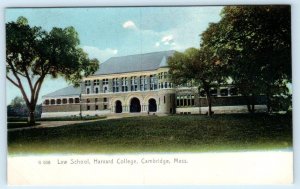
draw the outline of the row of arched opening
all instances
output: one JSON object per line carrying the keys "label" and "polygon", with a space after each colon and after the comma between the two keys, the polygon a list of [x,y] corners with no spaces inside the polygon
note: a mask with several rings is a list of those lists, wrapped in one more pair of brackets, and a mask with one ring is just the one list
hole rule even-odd
{"label": "row of arched opening", "polygon": [[[130,112],[132,113],[141,112],[141,104],[139,99],[135,97],[130,100]],[[157,110],[157,104],[155,99],[152,98],[148,100],[148,111],[151,112],[156,112]],[[122,113],[123,111],[122,106],[122,102],[119,100],[118,99],[115,103],[115,113]]]}

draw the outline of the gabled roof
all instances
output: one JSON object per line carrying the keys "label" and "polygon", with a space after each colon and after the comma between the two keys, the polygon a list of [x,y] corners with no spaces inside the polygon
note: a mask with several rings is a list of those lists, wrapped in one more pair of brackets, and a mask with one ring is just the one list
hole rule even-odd
{"label": "gabled roof", "polygon": [[155,70],[162,67],[167,67],[167,59],[176,51],[163,51],[159,52],[155,52],[143,54],[132,55],[116,57],[113,57],[104,62],[100,64],[99,69],[94,75],[104,75],[108,74],[125,73],[131,72],[148,71]]}
{"label": "gabled roof", "polygon": [[64,88],[63,88],[48,94],[47,94],[42,97],[54,97],[69,96],[79,96],[81,92],[81,88],[79,87],[75,88],[74,86],[69,86]]}

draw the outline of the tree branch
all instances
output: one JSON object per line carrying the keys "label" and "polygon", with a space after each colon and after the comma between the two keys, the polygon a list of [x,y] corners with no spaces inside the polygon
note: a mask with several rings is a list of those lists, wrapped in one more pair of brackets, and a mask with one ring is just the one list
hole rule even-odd
{"label": "tree branch", "polygon": [[[24,77],[26,77],[26,75],[22,74],[24,73],[18,72],[16,69],[15,71],[16,73]],[[8,69],[12,70],[14,69],[10,66],[12,65],[9,65]]]}
{"label": "tree branch", "polygon": [[38,99],[38,95],[40,91],[44,78],[44,76],[40,81],[38,85],[37,90],[36,90],[34,95],[35,101],[34,99],[35,106],[36,104]]}
{"label": "tree branch", "polygon": [[17,72],[12,64],[13,63],[7,62],[11,68],[12,70],[13,75],[14,75],[17,80],[18,84],[19,87],[18,87],[21,91],[22,94],[27,106],[30,107],[30,103],[24,89],[21,81],[17,74]]}
{"label": "tree branch", "polygon": [[20,88],[20,86],[14,81],[12,80],[14,79],[12,79],[8,76],[5,77],[13,84],[17,87]]}
{"label": "tree branch", "polygon": [[25,68],[25,75],[31,90],[32,91],[33,90],[33,86],[31,81],[30,78],[30,77],[27,70]]}

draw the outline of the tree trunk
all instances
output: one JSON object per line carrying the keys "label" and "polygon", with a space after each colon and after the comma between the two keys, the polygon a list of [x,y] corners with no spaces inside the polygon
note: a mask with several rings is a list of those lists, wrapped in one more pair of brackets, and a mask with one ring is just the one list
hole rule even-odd
{"label": "tree trunk", "polygon": [[212,114],[212,109],[211,96],[207,96],[208,110],[208,116],[211,116]]}
{"label": "tree trunk", "polygon": [[205,88],[206,93],[206,97],[208,106],[208,116],[211,116],[212,114],[212,104],[211,99],[210,88],[208,87]]}
{"label": "tree trunk", "polygon": [[35,125],[35,117],[34,112],[29,112],[28,120],[28,124],[32,126]]}
{"label": "tree trunk", "polygon": [[248,96],[244,94],[243,95],[246,102],[247,108],[249,113],[251,113],[251,107],[250,103],[249,96]]}
{"label": "tree trunk", "polygon": [[29,110],[28,120],[28,124],[32,126],[35,125],[35,105],[33,108],[32,106],[28,108]]}
{"label": "tree trunk", "polygon": [[269,94],[267,92],[266,96],[267,100],[266,98],[267,102],[266,103],[267,105],[267,113],[272,113],[271,103],[271,99]]}
{"label": "tree trunk", "polygon": [[255,111],[255,104],[256,98],[252,93],[251,100],[251,113],[254,113]]}

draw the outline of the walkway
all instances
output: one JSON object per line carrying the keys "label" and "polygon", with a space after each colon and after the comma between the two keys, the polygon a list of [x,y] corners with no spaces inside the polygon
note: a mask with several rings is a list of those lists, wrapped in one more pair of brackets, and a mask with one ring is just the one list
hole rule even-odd
{"label": "walkway", "polygon": [[[42,124],[39,124],[41,125],[27,127],[17,128],[8,129],[8,132],[13,131],[25,130],[30,129],[48,128],[55,127],[63,126],[67,126],[79,123],[88,123],[98,121],[114,119],[121,119],[127,117],[135,117],[146,116],[150,116],[147,114],[135,113],[132,113],[128,114],[116,114],[110,115],[103,119],[84,120],[72,121],[37,121]],[[158,116],[165,116],[165,114],[161,115]]]}

